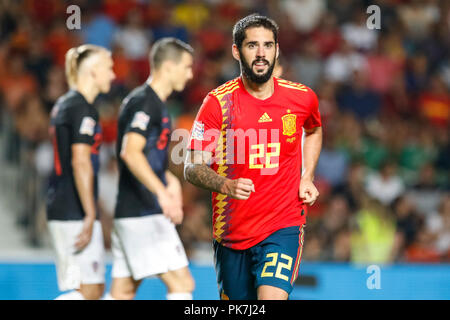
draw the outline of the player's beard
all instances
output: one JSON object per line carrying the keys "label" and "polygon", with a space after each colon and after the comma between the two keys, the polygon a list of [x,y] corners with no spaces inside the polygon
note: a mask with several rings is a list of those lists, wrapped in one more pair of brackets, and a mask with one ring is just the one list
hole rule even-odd
{"label": "player's beard", "polygon": [[[249,65],[249,64],[242,53],[243,52],[240,52],[240,56],[241,58],[240,63],[242,72],[245,77],[251,81],[255,83],[261,84],[266,82],[271,78],[275,64],[275,57],[272,62],[272,63],[264,59],[257,59],[252,62],[252,66]],[[261,61],[265,62],[269,65],[267,72],[261,75],[255,73],[252,69],[253,65]]]}

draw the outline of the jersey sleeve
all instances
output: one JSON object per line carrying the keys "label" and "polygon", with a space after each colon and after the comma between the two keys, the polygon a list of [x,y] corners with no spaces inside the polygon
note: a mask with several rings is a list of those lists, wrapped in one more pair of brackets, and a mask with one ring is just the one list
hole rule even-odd
{"label": "jersey sleeve", "polygon": [[310,108],[311,112],[309,117],[308,117],[304,123],[303,127],[308,130],[313,128],[322,126],[321,118],[319,110],[319,104],[318,99],[315,93],[310,89]]}
{"label": "jersey sleeve", "polygon": [[146,103],[145,99],[132,98],[126,103],[130,104],[129,108],[130,112],[127,123],[125,128],[124,135],[130,132],[134,132],[142,135],[145,137],[147,137],[153,123],[156,119],[157,115],[156,108],[153,108]]}
{"label": "jersey sleeve", "polygon": [[204,99],[202,106],[201,106],[191,129],[189,145],[190,150],[206,151],[213,152],[215,149],[220,135],[222,124],[222,114],[221,109],[216,97],[209,95]]}
{"label": "jersey sleeve", "polygon": [[95,135],[95,128],[97,124],[98,120],[98,116],[92,109],[89,105],[84,104],[80,104],[74,108],[70,116],[70,120],[72,124],[72,144],[77,143],[82,143],[86,144],[93,145],[95,141],[94,137]]}

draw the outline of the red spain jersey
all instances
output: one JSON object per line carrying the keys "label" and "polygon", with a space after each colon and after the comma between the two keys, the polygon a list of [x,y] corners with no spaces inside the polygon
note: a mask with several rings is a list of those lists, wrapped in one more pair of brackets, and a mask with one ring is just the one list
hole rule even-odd
{"label": "red spain jersey", "polygon": [[191,131],[190,150],[212,151],[213,161],[210,167],[220,175],[230,179],[245,178],[252,179],[255,189],[247,200],[237,200],[223,194],[212,192],[213,218],[213,238],[226,247],[241,250],[254,246],[274,232],[282,228],[302,225],[306,218],[306,208],[299,196],[302,160],[301,149],[303,130],[321,126],[317,97],[311,89],[303,85],[274,77],[274,91],[271,97],[263,100],[254,97],[245,90],[241,77],[234,79],[210,92],[205,99],[198,113]]}

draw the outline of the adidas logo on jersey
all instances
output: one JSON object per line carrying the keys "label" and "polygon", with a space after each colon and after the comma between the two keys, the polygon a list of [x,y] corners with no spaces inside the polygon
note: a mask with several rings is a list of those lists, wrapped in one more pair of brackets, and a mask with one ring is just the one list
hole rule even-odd
{"label": "adidas logo on jersey", "polygon": [[257,121],[260,123],[267,122],[271,122],[272,120],[266,112],[260,117],[261,118]]}

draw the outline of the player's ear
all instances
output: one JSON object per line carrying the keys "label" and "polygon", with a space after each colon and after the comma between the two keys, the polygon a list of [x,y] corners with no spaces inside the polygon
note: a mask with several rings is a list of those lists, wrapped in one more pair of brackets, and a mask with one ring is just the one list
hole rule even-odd
{"label": "player's ear", "polygon": [[278,59],[280,50],[279,49],[279,45],[280,44],[276,43],[276,59]]}
{"label": "player's ear", "polygon": [[160,65],[159,70],[161,70],[163,74],[166,74],[171,72],[172,68],[172,61],[168,59],[165,59],[167,60],[162,61]]}
{"label": "player's ear", "polygon": [[240,55],[238,47],[237,48],[236,44],[233,44],[232,47],[232,54],[233,58],[237,60],[238,61],[240,61]]}

